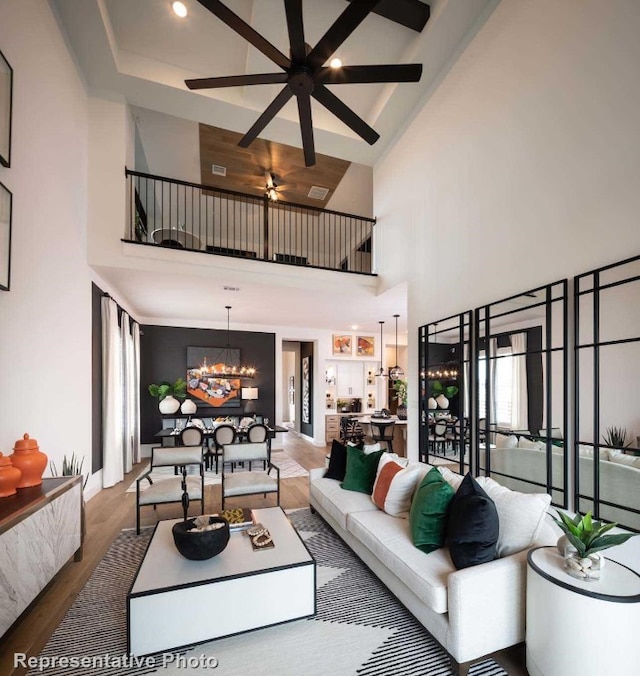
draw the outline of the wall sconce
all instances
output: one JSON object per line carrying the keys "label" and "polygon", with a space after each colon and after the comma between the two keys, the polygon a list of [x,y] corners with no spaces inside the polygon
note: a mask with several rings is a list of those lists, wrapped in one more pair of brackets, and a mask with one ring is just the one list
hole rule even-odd
{"label": "wall sconce", "polygon": [[258,398],[258,387],[242,387],[241,390],[241,398],[247,402],[244,407],[244,413],[255,413],[256,409],[255,402]]}

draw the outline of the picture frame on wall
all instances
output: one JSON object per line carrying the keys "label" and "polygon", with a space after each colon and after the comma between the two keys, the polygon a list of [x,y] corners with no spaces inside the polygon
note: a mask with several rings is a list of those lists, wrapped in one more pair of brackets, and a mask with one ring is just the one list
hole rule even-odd
{"label": "picture frame on wall", "polygon": [[372,336],[356,336],[356,353],[358,356],[373,357],[375,353],[375,338]]}
{"label": "picture frame on wall", "polygon": [[10,168],[11,150],[12,99],[13,87],[13,69],[0,50],[0,165]]}
{"label": "picture frame on wall", "polygon": [[12,193],[0,182],[0,290],[10,291],[11,246],[12,208]]}
{"label": "picture frame on wall", "polygon": [[333,355],[352,355],[352,335],[333,335]]}

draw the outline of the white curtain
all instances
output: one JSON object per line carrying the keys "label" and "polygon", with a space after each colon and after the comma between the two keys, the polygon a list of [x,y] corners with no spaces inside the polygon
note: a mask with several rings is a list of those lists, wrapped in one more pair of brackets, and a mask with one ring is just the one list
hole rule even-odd
{"label": "white curtain", "polygon": [[122,379],[123,399],[122,440],[124,473],[128,473],[132,470],[133,442],[135,393],[135,376],[134,341],[130,329],[130,318],[126,312],[122,312],[120,329],[122,353]]}
{"label": "white curtain", "polygon": [[512,397],[511,420],[511,428],[515,430],[529,430],[528,419],[527,376],[526,367],[526,332],[511,334],[511,347],[513,356],[512,361]]}
{"label": "white curtain", "polygon": [[133,462],[137,463],[141,461],[140,443],[140,328],[138,322],[133,322],[132,330],[133,340],[133,377],[134,381],[133,385],[132,404],[132,436],[133,440],[132,453]]}
{"label": "white curtain", "polygon": [[107,488],[114,485],[123,479],[123,445],[122,440],[123,416],[122,355],[120,330],[118,324],[118,306],[111,298],[103,297],[101,302],[102,316],[102,352],[103,374],[103,487]]}

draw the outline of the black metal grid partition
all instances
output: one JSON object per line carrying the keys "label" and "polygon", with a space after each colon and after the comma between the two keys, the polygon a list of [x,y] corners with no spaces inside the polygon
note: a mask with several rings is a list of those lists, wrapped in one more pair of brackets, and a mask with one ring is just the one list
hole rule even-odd
{"label": "black metal grid partition", "polygon": [[615,521],[632,530],[640,530],[640,414],[638,395],[640,379],[640,313],[637,308],[640,297],[640,256],[609,265],[575,277],[574,290],[575,312],[575,416],[574,443],[575,471],[574,480],[576,509],[582,513],[591,510],[597,518]]}
{"label": "black metal grid partition", "polygon": [[503,485],[518,491],[551,493],[554,504],[566,507],[568,491],[568,458],[566,439],[568,418],[567,391],[567,279],[476,308],[474,315],[476,364],[477,362],[474,414],[477,420],[474,439],[476,473],[494,477]]}
{"label": "black metal grid partition", "polygon": [[[472,398],[471,385],[474,380],[474,366],[472,358],[472,311],[467,311],[439,321],[424,325],[419,328],[419,405],[420,415],[419,438],[420,459],[428,461],[430,456],[439,454],[458,464],[460,473],[464,474],[469,468],[470,415]],[[444,388],[455,386],[459,391],[450,398],[445,408],[435,403],[434,383],[438,383]],[[447,420],[447,429],[444,442],[434,442],[434,428],[438,420]]]}

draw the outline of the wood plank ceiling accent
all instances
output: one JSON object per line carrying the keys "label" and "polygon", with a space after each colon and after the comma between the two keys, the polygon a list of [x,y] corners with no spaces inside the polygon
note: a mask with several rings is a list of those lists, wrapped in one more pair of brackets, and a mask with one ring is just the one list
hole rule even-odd
{"label": "wood plank ceiling accent", "polygon": [[[243,134],[200,123],[199,127],[201,184],[262,196],[265,191],[265,170],[274,174],[276,184],[288,186],[286,190],[278,191],[280,201],[324,208],[349,167],[350,162],[317,153],[317,163],[311,167],[305,167],[303,151],[299,148],[258,138],[246,149],[237,145]],[[330,189],[325,199],[308,198],[312,185]],[[226,176],[213,175],[212,165],[226,166]]]}

